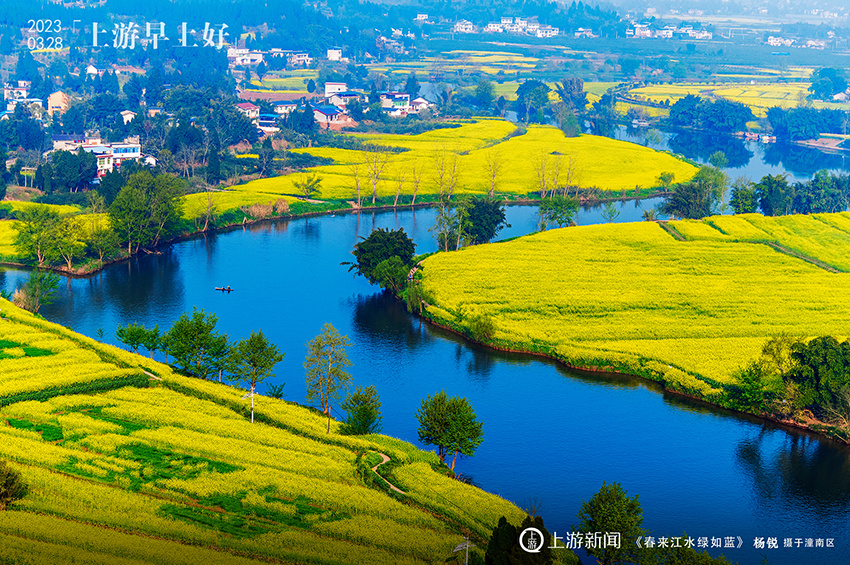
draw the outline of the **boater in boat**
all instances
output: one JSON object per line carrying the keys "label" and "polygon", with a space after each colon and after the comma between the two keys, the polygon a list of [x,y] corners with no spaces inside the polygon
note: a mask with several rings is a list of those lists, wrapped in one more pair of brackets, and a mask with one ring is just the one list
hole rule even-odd
{"label": "boater in boat", "polygon": [[233,291],[233,289],[229,286],[225,287],[216,287],[215,290],[229,293]]}

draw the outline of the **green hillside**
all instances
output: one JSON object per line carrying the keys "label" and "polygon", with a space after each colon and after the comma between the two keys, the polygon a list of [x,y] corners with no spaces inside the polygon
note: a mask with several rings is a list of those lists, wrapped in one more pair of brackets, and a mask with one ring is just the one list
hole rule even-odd
{"label": "green hillside", "polygon": [[[256,425],[246,417],[250,402],[242,399],[244,391],[218,383],[179,376],[167,366],[101,343],[33,316],[0,299],[0,457],[21,473],[32,492],[0,515],[0,562],[17,564],[90,563],[118,564],[243,563],[247,562],[348,564],[361,563],[442,563],[467,532],[481,548],[501,515],[518,525],[525,514],[509,502],[448,477],[436,455],[387,436],[341,436],[336,421],[326,434],[327,420],[307,407],[266,397],[256,398]],[[391,458],[379,471],[404,494],[390,490],[387,482],[370,469],[382,460],[380,453]]]}

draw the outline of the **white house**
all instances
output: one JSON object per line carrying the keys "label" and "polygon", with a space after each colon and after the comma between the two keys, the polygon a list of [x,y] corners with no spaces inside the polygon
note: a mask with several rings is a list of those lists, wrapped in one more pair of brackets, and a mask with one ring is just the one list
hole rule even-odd
{"label": "white house", "polygon": [[513,22],[513,18],[511,17],[502,17],[500,21],[500,22],[503,26],[505,25],[512,24]]}
{"label": "white house", "polygon": [[518,26],[521,29],[526,29],[528,24],[528,20],[524,18],[520,18],[518,17],[514,19],[514,24]]}
{"label": "white house", "polygon": [[293,101],[279,101],[274,104],[274,112],[279,115],[285,116],[289,114],[298,108],[298,103]]}
{"label": "white house", "polygon": [[433,104],[429,102],[425,99],[421,97],[417,97],[417,98],[411,101],[410,106],[409,113],[419,114],[422,110],[430,108],[434,106]]}
{"label": "white house", "polygon": [[256,125],[258,121],[260,112],[260,108],[257,106],[249,102],[244,102],[236,105],[237,110],[244,114],[247,117]]}
{"label": "white house", "polygon": [[330,104],[339,108],[346,108],[348,104],[352,103],[353,101],[361,99],[361,93],[350,91],[345,91],[343,92],[337,92],[328,97],[328,100]]}
{"label": "white house", "polygon": [[327,51],[326,57],[328,61],[340,61],[342,58],[342,48],[328,48]]}
{"label": "white house", "polygon": [[136,117],[136,113],[128,110],[123,110],[125,111],[120,112],[120,114],[123,120],[123,123],[126,124],[130,123]]}
{"label": "white house", "polygon": [[340,92],[344,92],[348,91],[348,87],[346,83],[334,82],[326,82],[324,86],[324,95],[326,98],[331,96],[333,94]]}
{"label": "white house", "polygon": [[467,20],[459,20],[454,27],[454,33],[474,33],[475,29],[473,23]]}
{"label": "white house", "polygon": [[536,32],[536,37],[541,38],[549,38],[557,36],[559,33],[559,28],[554,27],[546,25],[547,26],[541,26]]}
{"label": "white house", "polygon": [[419,22],[422,23],[427,22],[428,18],[428,14],[426,13],[418,13],[414,19],[415,22]]}
{"label": "white house", "polygon": [[486,33],[501,33],[505,31],[501,23],[491,22],[486,25],[483,30]]}
{"label": "white house", "polygon": [[382,110],[392,116],[402,116],[407,114],[410,109],[410,96],[408,93],[400,92],[388,92],[380,94],[380,97]]}

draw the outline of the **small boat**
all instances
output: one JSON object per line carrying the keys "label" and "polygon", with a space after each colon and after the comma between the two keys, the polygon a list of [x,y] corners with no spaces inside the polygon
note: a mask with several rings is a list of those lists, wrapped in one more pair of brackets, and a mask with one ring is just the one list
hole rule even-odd
{"label": "small boat", "polygon": [[233,291],[235,289],[233,289],[229,286],[225,287],[216,287],[215,290],[229,293]]}

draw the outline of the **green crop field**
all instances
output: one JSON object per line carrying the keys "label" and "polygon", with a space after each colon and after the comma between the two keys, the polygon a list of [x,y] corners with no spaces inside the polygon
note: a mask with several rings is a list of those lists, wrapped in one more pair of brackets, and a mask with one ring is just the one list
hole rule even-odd
{"label": "green crop field", "polygon": [[[399,180],[403,179],[401,193],[409,197],[413,191],[413,169],[421,172],[418,195],[438,193],[438,161],[444,158],[450,163],[457,159],[457,184],[455,194],[484,194],[489,188],[486,171],[488,158],[497,159],[502,165],[498,176],[497,193],[525,195],[536,190],[536,163],[545,158],[561,163],[560,183],[575,185],[585,188],[596,187],[610,192],[654,187],[661,172],[668,171],[674,173],[676,182],[688,181],[697,172],[694,167],[667,154],[634,144],[591,135],[568,138],[556,128],[545,126],[531,126],[525,134],[509,137],[515,129],[515,125],[503,120],[480,119],[453,129],[438,129],[418,135],[359,135],[363,139],[380,145],[404,148],[408,151],[390,154],[377,190],[378,197],[395,195]],[[370,195],[372,190],[365,164],[366,153],[359,151],[330,148],[304,148],[296,151],[334,159],[336,164],[311,169],[323,179],[318,199],[355,199],[355,166],[360,163],[361,193]],[[293,195],[297,193],[293,184],[298,175],[290,175],[253,181],[235,188],[240,191]],[[572,172],[568,172],[570,159],[574,162]]]}
{"label": "green crop field", "polygon": [[[467,531],[481,548],[501,515],[518,524],[525,514],[507,501],[445,476],[436,455],[387,436],[342,436],[335,420],[327,434],[325,418],[308,408],[263,396],[255,398],[257,424],[250,424],[242,389],[174,374],[168,366],[95,341],[35,317],[0,299],[0,457],[21,473],[32,492],[0,515],[0,561],[7,563],[48,564],[58,562],[126,564],[149,563],[174,564],[263,562],[340,564],[367,563],[443,563]],[[376,486],[365,459],[386,453],[396,464],[389,479],[407,493],[399,496]]]}
{"label": "green crop field", "polygon": [[846,335],[850,316],[850,273],[835,272],[766,245],[767,241],[828,264],[850,269],[850,213],[766,218],[756,215],[708,218],[703,222],[670,222],[687,240],[679,241],[655,223],[611,224],[553,230],[502,243],[483,245],[431,256],[423,264],[424,285],[434,298],[430,313],[439,321],[462,328],[469,316],[489,315],[495,323],[495,343],[514,348],[546,352],[580,366],[609,366],[641,374],[650,371],[670,387],[711,398],[717,391],[717,383],[728,383],[736,370],[759,355],[763,342],[782,331],[797,336]]}

